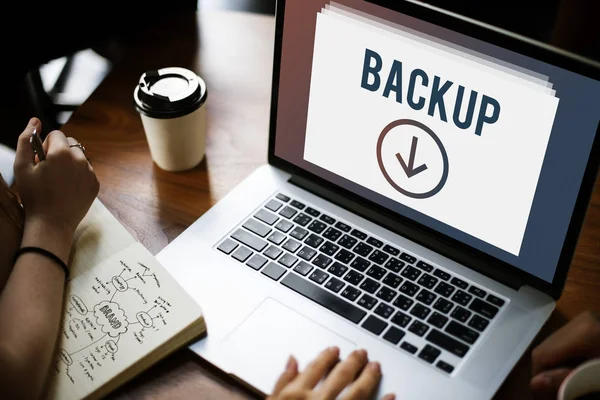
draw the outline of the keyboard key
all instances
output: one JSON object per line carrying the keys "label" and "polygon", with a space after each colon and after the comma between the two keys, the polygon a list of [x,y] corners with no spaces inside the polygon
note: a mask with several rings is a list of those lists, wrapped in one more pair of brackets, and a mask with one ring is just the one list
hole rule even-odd
{"label": "keyboard key", "polygon": [[476,314],[475,313],[467,325],[481,332],[488,326],[489,322],[490,321]]}
{"label": "keyboard key", "polygon": [[283,252],[283,250],[273,245],[271,245],[262,253],[273,260],[277,259]]}
{"label": "keyboard key", "polygon": [[285,233],[287,233],[294,225],[290,222],[286,220],[281,220],[276,224],[275,228]]}
{"label": "keyboard key", "polygon": [[254,217],[263,222],[269,225],[273,225],[279,218],[274,214],[266,210],[262,209],[261,208],[254,216]]}
{"label": "keyboard key", "polygon": [[319,234],[324,231],[327,227],[327,225],[317,220],[313,220],[308,227],[308,229],[318,234]]}
{"label": "keyboard key", "polygon": [[230,239],[226,239],[216,248],[225,254],[229,254],[238,247],[238,244],[234,241]]}
{"label": "keyboard key", "polygon": [[369,293],[374,294],[377,290],[381,284],[369,278],[367,278],[360,286],[360,288],[368,292]]}
{"label": "keyboard key", "polygon": [[261,273],[276,281],[280,279],[284,274],[286,271],[284,268],[272,262],[270,262],[267,266],[262,269]]}
{"label": "keyboard key", "polygon": [[313,268],[311,265],[303,261],[301,261],[294,267],[294,271],[302,275],[302,276],[306,276]]}
{"label": "keyboard key", "polygon": [[266,208],[274,212],[276,212],[282,207],[282,203],[274,199],[271,199],[266,205],[265,203],[265,208]]}
{"label": "keyboard key", "polygon": [[445,325],[449,318],[437,312],[433,312],[433,314],[428,318],[427,322],[436,327],[441,329]]}
{"label": "keyboard key", "polygon": [[375,238],[371,237],[369,237],[366,242],[371,245],[377,248],[381,248],[383,246],[383,242]]}
{"label": "keyboard key", "polygon": [[487,301],[494,305],[498,307],[502,307],[504,305],[505,301],[491,294],[490,293],[487,297]]}
{"label": "keyboard key", "polygon": [[395,310],[390,306],[386,304],[382,303],[380,303],[373,312],[385,319],[389,318]]}
{"label": "keyboard key", "polygon": [[280,193],[276,195],[276,198],[286,203],[290,201],[290,198],[287,196],[283,194]]}
{"label": "keyboard key", "polygon": [[243,224],[244,228],[252,232],[261,237],[264,237],[271,232],[271,228],[259,222],[256,219],[252,218],[248,220]]}
{"label": "keyboard key", "polygon": [[402,269],[404,267],[405,263],[395,258],[390,258],[386,263],[384,266],[388,269],[394,272],[399,273]]}
{"label": "keyboard key", "polygon": [[288,253],[286,253],[277,261],[281,264],[289,268],[293,266],[294,264],[298,259],[298,258]]}
{"label": "keyboard key", "polygon": [[433,266],[421,260],[417,262],[416,266],[421,269],[425,270],[427,272],[432,272],[434,268]]}
{"label": "keyboard key", "polygon": [[359,241],[355,238],[344,234],[338,242],[338,244],[347,249],[350,249]]}
{"label": "keyboard key", "polygon": [[437,296],[431,292],[426,289],[421,289],[416,298],[419,301],[427,305],[431,305]]}
{"label": "keyboard key", "polygon": [[444,371],[445,372],[449,373],[449,374],[453,372],[454,368],[453,366],[441,360],[439,360],[436,365],[436,367]]}
{"label": "keyboard key", "polygon": [[334,224],[336,220],[333,218],[325,214],[322,214],[320,218],[320,220],[321,220],[329,224]]}
{"label": "keyboard key", "polygon": [[268,260],[264,257],[258,254],[255,254],[255,255],[251,257],[249,261],[245,264],[256,270],[258,270],[263,267],[265,263],[267,263]]}
{"label": "keyboard key", "polygon": [[430,345],[426,345],[420,352],[418,356],[420,358],[429,363],[433,363],[441,353],[442,352],[438,349]]}
{"label": "keyboard key", "polygon": [[323,243],[324,239],[314,234],[310,234],[310,236],[303,242],[310,246],[314,248],[317,248]]}
{"label": "keyboard key", "polygon": [[468,292],[473,294],[481,298],[484,298],[487,293],[483,290],[475,286],[471,286],[470,288],[469,286]]}
{"label": "keyboard key", "polygon": [[373,247],[366,244],[366,243],[361,242],[356,245],[356,247],[352,250],[356,253],[364,257],[366,257],[373,249]]}
{"label": "keyboard key", "polygon": [[355,323],[359,323],[365,316],[366,312],[340,298],[294,274],[290,273],[285,276],[281,282],[285,286],[306,297],[345,318]]}
{"label": "keyboard key", "polygon": [[399,343],[401,339],[405,336],[405,332],[393,326],[388,329],[388,331],[383,335],[383,339],[392,343],[395,345]]}
{"label": "keyboard key", "polygon": [[369,257],[368,259],[382,266],[389,257],[389,255],[385,253],[378,250],[375,250]]}
{"label": "keyboard key", "polygon": [[454,286],[442,281],[438,285],[434,290],[434,292],[440,295],[445,297],[449,297],[454,291],[455,290]]}
{"label": "keyboard key", "polygon": [[286,218],[289,219],[293,217],[297,214],[297,211],[294,209],[288,206],[285,206],[279,213],[279,215],[281,215]]}
{"label": "keyboard key", "polygon": [[471,316],[471,312],[459,306],[458,306],[451,312],[451,317],[461,322],[465,323],[470,316]]}
{"label": "keyboard key", "polygon": [[303,227],[307,225],[312,219],[311,217],[303,213],[301,213],[293,219],[293,223],[294,222]]}
{"label": "keyboard key", "polygon": [[279,245],[286,239],[286,235],[276,231],[272,233],[267,240],[277,245]]}
{"label": "keyboard key", "polygon": [[424,320],[430,314],[431,310],[427,307],[417,302],[410,312],[410,314]]}
{"label": "keyboard key", "polygon": [[381,289],[377,292],[376,296],[381,299],[387,302],[391,302],[394,298],[396,296],[397,292],[385,286],[384,286],[380,288]]}
{"label": "keyboard key", "polygon": [[346,286],[343,291],[342,290],[341,296],[351,301],[355,301],[358,297],[362,292],[359,290],[350,286]]}
{"label": "keyboard key", "polygon": [[399,286],[403,279],[391,272],[389,272],[386,276],[382,282],[386,285],[387,285],[395,289]]}
{"label": "keyboard key", "polygon": [[326,256],[322,254],[318,254],[312,262],[312,264],[313,264],[322,269],[326,268],[331,264],[332,260]]}
{"label": "keyboard key", "polygon": [[410,264],[414,264],[417,258],[405,252],[401,254],[399,258],[404,261]]}
{"label": "keyboard key", "polygon": [[359,299],[358,304],[367,309],[370,310],[374,307],[377,302],[378,301],[374,298],[366,294],[363,294],[361,298]]}
{"label": "keyboard key", "polygon": [[403,310],[408,311],[408,310],[414,302],[415,301],[401,294],[400,295],[394,302],[393,305]]}
{"label": "keyboard key", "polygon": [[324,237],[329,240],[333,242],[337,241],[342,234],[342,232],[334,228],[330,227],[328,228],[327,228],[323,234]]}
{"label": "keyboard key", "polygon": [[320,284],[322,284],[329,276],[329,274],[317,269],[315,269],[309,277],[309,279]]}
{"label": "keyboard key", "polygon": [[313,217],[318,217],[320,214],[320,212],[308,206],[304,212]]}
{"label": "keyboard key", "polygon": [[438,279],[430,275],[425,273],[421,277],[418,282],[420,284],[425,287],[429,289],[431,289],[435,286],[438,281]]}
{"label": "keyboard key", "polygon": [[338,277],[342,277],[346,272],[348,269],[348,267],[338,262],[334,262],[334,263],[330,268],[329,266],[328,272]]}
{"label": "keyboard key", "polygon": [[444,314],[446,314],[451,310],[454,305],[454,304],[447,300],[442,298],[438,298],[433,307],[435,309],[439,311]]}
{"label": "keyboard key", "polygon": [[232,255],[233,258],[243,263],[244,262],[253,254],[253,252],[247,248],[243,246],[240,246]]}
{"label": "keyboard key", "polygon": [[433,275],[445,281],[448,281],[450,278],[450,274],[449,274],[446,272],[439,269],[436,269],[433,273]]}
{"label": "keyboard key", "polygon": [[383,251],[394,256],[398,256],[400,253],[401,252],[397,249],[389,245],[385,245],[383,248]]}
{"label": "keyboard key", "polygon": [[371,264],[370,262],[360,257],[358,257],[349,265],[353,268],[361,272],[364,272]]}
{"label": "keyboard key", "polygon": [[329,280],[325,285],[326,288],[336,293],[340,291],[345,284],[341,281],[333,277],[329,279]]}
{"label": "keyboard key", "polygon": [[400,287],[400,291],[411,297],[419,290],[419,286],[413,283],[408,281],[404,281],[404,282]]}
{"label": "keyboard key", "polygon": [[364,277],[364,275],[356,271],[352,270],[346,275],[343,279],[351,284],[357,286]]}
{"label": "keyboard key", "polygon": [[284,244],[282,247],[286,250],[290,252],[290,253],[294,253],[297,249],[301,247],[301,243],[293,239],[288,239]]}
{"label": "keyboard key", "polygon": [[304,239],[308,233],[308,231],[300,227],[295,227],[290,234],[292,237],[300,241]]}
{"label": "keyboard key", "polygon": [[341,222],[339,222],[335,224],[335,227],[347,233],[348,232],[351,230],[351,227]]}
{"label": "keyboard key", "polygon": [[415,320],[408,329],[411,332],[420,337],[421,337],[426,333],[429,328],[429,326],[417,320]]}
{"label": "keyboard key", "polygon": [[494,318],[498,311],[497,307],[477,298],[475,298],[468,308],[490,319]]}
{"label": "keyboard key", "polygon": [[392,317],[391,322],[403,328],[404,328],[409,324],[412,319],[410,316],[400,311],[397,311],[393,318]]}
{"label": "keyboard key", "polygon": [[355,256],[354,254],[344,249],[341,249],[335,256],[334,258],[339,261],[343,263],[348,264]]}
{"label": "keyboard key", "polygon": [[463,290],[458,290],[454,295],[452,298],[453,301],[458,303],[464,306],[466,306],[472,298],[472,295],[462,291]]}
{"label": "keyboard key", "polygon": [[294,207],[299,209],[301,210],[305,208],[305,205],[302,203],[295,200],[293,200],[290,204]]}
{"label": "keyboard key", "polygon": [[262,252],[262,251],[267,245],[266,241],[262,240],[248,232],[242,229],[237,229],[231,236],[231,237],[258,252]]}
{"label": "keyboard key", "polygon": [[379,335],[388,325],[387,323],[372,315],[370,315],[361,326],[376,335]]}
{"label": "keyboard key", "polygon": [[412,354],[414,354],[417,352],[418,348],[410,343],[405,341],[405,342],[402,343],[400,347],[404,350]]}
{"label": "keyboard key", "polygon": [[367,275],[375,279],[375,280],[379,280],[386,274],[386,270],[384,268],[375,265],[371,266],[367,272]]}
{"label": "keyboard key", "polygon": [[421,273],[421,271],[409,265],[402,271],[401,275],[406,278],[411,280],[414,281],[418,278]]}
{"label": "keyboard key", "polygon": [[309,261],[316,255],[317,251],[307,246],[305,246],[300,250],[298,251],[297,256],[307,261]]}
{"label": "keyboard key", "polygon": [[451,281],[452,284],[462,289],[466,289],[468,287],[468,283],[458,278],[454,277]]}
{"label": "keyboard key", "polygon": [[358,229],[353,229],[350,234],[353,236],[354,236],[361,240],[365,240],[367,237],[367,235],[361,231],[357,230]]}
{"label": "keyboard key", "polygon": [[460,324],[454,321],[450,321],[450,322],[444,330],[451,335],[456,337],[466,342],[467,343],[472,344],[476,341],[479,336],[479,334],[463,325]]}
{"label": "keyboard key", "polygon": [[324,253],[332,257],[339,248],[339,246],[328,241],[326,241],[320,248],[319,250]]}
{"label": "keyboard key", "polygon": [[426,340],[436,345],[460,358],[464,357],[470,347],[460,342],[440,331],[436,329],[432,329],[428,335],[426,336]]}

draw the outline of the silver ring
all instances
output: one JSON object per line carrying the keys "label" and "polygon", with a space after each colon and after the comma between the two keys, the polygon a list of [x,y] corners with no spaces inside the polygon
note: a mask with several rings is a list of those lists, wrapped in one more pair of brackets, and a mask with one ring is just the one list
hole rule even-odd
{"label": "silver ring", "polygon": [[80,148],[82,151],[87,160],[90,164],[91,165],[92,163],[90,159],[87,156],[85,147],[80,143],[75,143],[77,144],[73,144],[69,145],[69,148],[76,147]]}

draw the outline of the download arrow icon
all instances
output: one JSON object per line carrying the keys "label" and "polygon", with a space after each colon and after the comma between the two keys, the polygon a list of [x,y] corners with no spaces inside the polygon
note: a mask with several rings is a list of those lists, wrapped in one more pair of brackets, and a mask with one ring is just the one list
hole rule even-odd
{"label": "download arrow icon", "polygon": [[414,164],[418,140],[417,136],[413,136],[408,165],[404,161],[400,153],[397,153],[396,156],[408,178],[410,178],[424,171],[428,168],[426,164],[423,164],[416,168],[414,168]]}

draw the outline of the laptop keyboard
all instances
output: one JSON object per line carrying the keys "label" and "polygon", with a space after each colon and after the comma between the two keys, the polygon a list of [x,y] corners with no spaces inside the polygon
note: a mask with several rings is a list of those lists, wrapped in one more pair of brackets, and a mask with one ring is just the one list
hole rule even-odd
{"label": "laptop keyboard", "polygon": [[217,249],[269,278],[315,302],[377,336],[382,340],[413,355],[450,375],[468,353],[506,302],[503,298],[427,262],[329,215],[280,193],[270,199],[241,225],[217,245]]}

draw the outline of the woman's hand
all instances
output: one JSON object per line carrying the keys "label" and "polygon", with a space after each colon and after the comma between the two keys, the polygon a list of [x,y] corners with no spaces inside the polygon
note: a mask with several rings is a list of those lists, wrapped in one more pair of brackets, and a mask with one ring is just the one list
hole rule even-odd
{"label": "woman's hand", "polygon": [[[381,379],[381,369],[378,362],[369,362],[366,350],[359,350],[352,352],[345,361],[339,362],[339,349],[335,346],[324,351],[299,374],[297,361],[291,356],[285,370],[280,377],[271,396],[267,400],[335,399],[347,388],[343,396],[344,400],[368,399],[374,395]],[[383,400],[392,400],[396,397],[392,394],[387,394]],[[325,375],[328,375],[319,387],[315,388]]]}
{"label": "woman's hand", "polygon": [[82,149],[68,145],[78,143],[74,138],[66,138],[61,131],[54,131],[49,134],[44,143],[44,148],[47,154],[45,160],[36,164],[30,140],[34,128],[41,132],[41,122],[33,117],[19,138],[14,169],[16,181],[25,212],[25,225],[27,230],[27,224],[35,226],[42,225],[51,227],[59,232],[72,236],[76,228],[89,209],[99,190],[99,184],[95,174]]}

